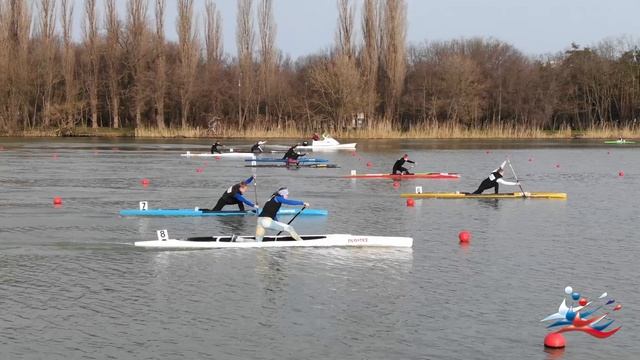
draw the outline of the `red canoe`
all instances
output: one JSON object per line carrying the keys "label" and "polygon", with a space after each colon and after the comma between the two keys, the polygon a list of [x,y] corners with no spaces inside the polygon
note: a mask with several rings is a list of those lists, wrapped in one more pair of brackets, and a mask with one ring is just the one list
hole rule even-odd
{"label": "red canoe", "polygon": [[456,173],[417,173],[412,175],[403,175],[381,174],[367,174],[351,175],[345,176],[345,178],[358,179],[387,179],[400,180],[423,179],[460,179],[460,174]]}

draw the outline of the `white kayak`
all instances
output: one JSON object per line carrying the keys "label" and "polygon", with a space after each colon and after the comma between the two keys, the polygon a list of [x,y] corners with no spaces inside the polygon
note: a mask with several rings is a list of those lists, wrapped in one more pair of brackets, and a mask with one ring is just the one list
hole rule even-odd
{"label": "white kayak", "polygon": [[154,248],[186,248],[193,249],[216,248],[256,248],[279,247],[412,247],[413,239],[408,237],[367,236],[344,234],[328,234],[326,235],[302,235],[303,241],[297,241],[287,235],[277,236],[265,236],[262,242],[256,242],[253,236],[228,236],[206,237],[193,237],[182,240],[176,239],[172,239],[134,242],[134,246]]}
{"label": "white kayak", "polygon": [[357,143],[340,144],[339,142],[331,137],[325,137],[321,140],[314,140],[311,144],[307,145],[301,145],[297,147],[297,149],[306,150],[321,150],[342,149],[355,149],[357,144]]}
{"label": "white kayak", "polygon": [[192,153],[188,151],[180,156],[185,157],[194,157],[217,158],[245,158],[254,159],[256,158],[255,154],[251,153],[229,152],[224,153],[220,154],[202,153]]}

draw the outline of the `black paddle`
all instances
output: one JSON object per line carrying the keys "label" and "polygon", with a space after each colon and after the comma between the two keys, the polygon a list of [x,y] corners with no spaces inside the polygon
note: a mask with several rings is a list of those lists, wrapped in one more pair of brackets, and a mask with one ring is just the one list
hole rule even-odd
{"label": "black paddle", "polygon": [[[307,206],[303,206],[299,212],[286,224],[289,225],[294,221],[296,217],[302,213],[302,212],[306,207]],[[277,235],[276,233],[276,237],[280,235],[283,231],[280,231]]]}

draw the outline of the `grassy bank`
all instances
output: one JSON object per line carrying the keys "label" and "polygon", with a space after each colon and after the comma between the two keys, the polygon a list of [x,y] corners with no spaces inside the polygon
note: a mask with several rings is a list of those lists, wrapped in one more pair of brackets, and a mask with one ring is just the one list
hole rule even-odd
{"label": "grassy bank", "polygon": [[[468,128],[454,124],[441,124],[435,123],[411,128],[407,131],[401,131],[386,124],[382,124],[364,129],[345,129],[330,131],[333,136],[340,139],[565,139],[574,138],[597,139],[615,139],[621,136],[626,139],[640,138],[640,128],[627,128],[601,127],[582,130],[572,130],[567,128],[559,130],[547,130],[517,126],[496,125],[482,128]],[[291,127],[274,128],[251,127],[241,130],[232,127],[218,129],[215,133],[199,127],[175,128],[167,128],[163,129],[153,128],[122,129],[77,127],[79,128],[62,129],[48,128],[27,130],[3,134],[3,136],[48,137],[124,137],[147,138],[297,138],[304,139],[309,138],[312,131],[306,131]]]}

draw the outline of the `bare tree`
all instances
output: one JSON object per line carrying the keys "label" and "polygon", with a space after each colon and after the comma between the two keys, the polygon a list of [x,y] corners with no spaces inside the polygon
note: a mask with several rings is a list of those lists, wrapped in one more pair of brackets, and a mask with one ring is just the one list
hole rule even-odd
{"label": "bare tree", "polygon": [[75,54],[72,39],[72,29],[74,5],[74,0],[61,0],[61,23],[63,39],[62,65],[65,88],[65,104],[64,108],[65,118],[65,127],[72,127],[75,123],[77,87],[75,79]]}
{"label": "bare tree", "polygon": [[111,125],[115,128],[120,128],[120,119],[119,115],[120,107],[120,69],[119,67],[121,59],[121,24],[118,18],[117,10],[115,0],[105,0],[106,13],[105,16],[106,40],[106,54],[105,58],[107,66],[108,103],[110,104],[110,111],[112,119]]}
{"label": "bare tree", "polygon": [[374,117],[375,113],[375,109],[378,102],[377,89],[379,57],[378,51],[379,37],[379,19],[378,12],[379,4],[378,0],[365,0],[364,5],[362,22],[362,30],[364,43],[360,58],[361,58],[361,67],[363,82],[363,93],[366,118]]}
{"label": "bare tree", "polygon": [[156,0],[155,15],[156,30],[155,45],[156,66],[155,91],[156,125],[161,129],[165,127],[165,108],[166,79],[166,65],[164,28],[166,0]]}
{"label": "bare tree", "polygon": [[354,6],[350,0],[338,0],[338,9],[339,13],[338,18],[338,26],[337,35],[338,49],[341,54],[345,55],[350,59],[354,58],[354,38],[353,40],[354,32]]}
{"label": "bare tree", "polygon": [[127,7],[128,16],[127,39],[130,72],[132,76],[132,84],[131,88],[132,92],[133,111],[136,128],[142,127],[142,113],[147,93],[147,88],[145,85],[145,73],[147,69],[148,46],[147,42],[148,34],[148,27],[147,10],[148,2],[145,0],[128,0]]}
{"label": "bare tree", "polygon": [[27,129],[30,120],[28,110],[28,74],[29,70],[28,63],[28,52],[29,38],[31,26],[31,16],[28,5],[26,0],[10,0],[9,5],[7,18],[5,21],[7,28],[7,52],[11,57],[7,59],[6,67],[7,77],[7,87],[6,96],[7,102],[5,119],[4,123],[5,127],[13,130],[17,129],[22,119],[22,127]]}
{"label": "bare tree", "polygon": [[89,97],[89,103],[91,114],[91,124],[92,128],[98,128],[98,81],[99,61],[98,26],[96,6],[96,0],[85,0],[85,13],[84,38],[87,49],[86,56],[87,76],[85,80]]}
{"label": "bare tree", "polygon": [[223,54],[222,31],[221,32],[222,21],[219,10],[216,9],[215,3],[211,0],[207,0],[206,5],[206,18],[204,22],[206,55],[207,81],[208,84],[207,89],[210,99],[211,112],[216,116],[219,111],[219,89],[221,88],[220,81],[222,80],[220,74],[222,67]]}
{"label": "bare tree", "polygon": [[264,112],[267,123],[269,122],[270,106],[272,100],[273,82],[275,77],[276,59],[275,40],[276,30],[276,26],[273,19],[273,9],[272,0],[261,0],[258,10],[258,17],[260,36],[260,80],[262,96],[262,100],[265,108]]}
{"label": "bare tree", "polygon": [[189,114],[193,92],[193,86],[198,63],[200,50],[197,35],[196,26],[193,22],[193,0],[178,0],[178,10],[177,29],[179,41],[180,79],[181,120],[181,124],[183,128],[187,127],[190,113]]}
{"label": "bare tree", "polygon": [[399,100],[402,93],[406,69],[406,5],[404,0],[385,0],[382,16],[381,53],[381,74],[383,82],[385,119],[391,120],[397,117]]}
{"label": "bare tree", "polygon": [[238,78],[238,125],[242,129],[249,108],[252,100],[253,88],[253,61],[254,39],[253,21],[251,16],[252,0],[238,0],[236,33],[239,71]]}
{"label": "bare tree", "polygon": [[40,73],[43,83],[43,94],[42,98],[43,112],[42,118],[44,127],[50,125],[52,95],[53,91],[56,68],[54,64],[54,59],[56,54],[55,37],[55,16],[56,0],[39,0],[39,29],[40,45],[39,49],[41,53],[39,64]]}

